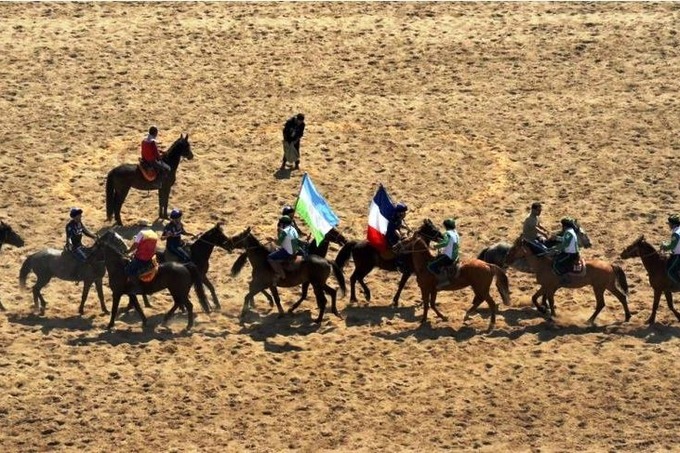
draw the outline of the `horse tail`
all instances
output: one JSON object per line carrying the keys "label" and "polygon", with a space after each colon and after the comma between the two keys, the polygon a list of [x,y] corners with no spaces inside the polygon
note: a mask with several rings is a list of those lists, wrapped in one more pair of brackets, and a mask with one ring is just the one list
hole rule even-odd
{"label": "horse tail", "polygon": [[247,252],[243,252],[237,259],[232,266],[231,271],[231,276],[234,277],[238,275],[244,266],[247,260],[248,256],[247,257]]}
{"label": "horse tail", "polygon": [[357,241],[349,241],[341,248],[336,257],[335,262],[340,269],[343,269],[349,258],[354,248],[357,244]]}
{"label": "horse tail", "polygon": [[28,275],[32,270],[32,261],[33,255],[29,255],[23,263],[20,270],[19,279],[20,286],[22,289],[26,289],[26,280]]}
{"label": "horse tail", "polygon": [[486,247],[481,251],[477,257],[477,259],[481,260],[486,262],[486,259],[485,259],[487,251],[488,251],[489,247]]}
{"label": "horse tail", "polygon": [[346,284],[343,272],[341,267],[337,263],[333,261],[328,261],[332,268],[333,273],[340,288],[340,297],[344,296],[346,292]]}
{"label": "horse tail", "polygon": [[502,298],[503,303],[506,305],[510,305],[510,295],[509,282],[507,276],[505,272],[502,268],[498,266],[493,264],[489,264],[496,279],[496,287]]}
{"label": "horse tail", "polygon": [[628,286],[627,279],[625,273],[621,267],[617,265],[612,265],[613,270],[616,278],[616,282],[620,288],[624,293],[627,297],[629,288]]}
{"label": "horse tail", "polygon": [[113,178],[112,174],[113,170],[112,170],[107,174],[106,185],[106,211],[107,221],[111,220],[114,214],[114,208],[115,190],[113,182]]}
{"label": "horse tail", "polygon": [[205,313],[210,313],[210,308],[209,303],[205,292],[203,286],[203,276],[200,272],[197,267],[194,263],[185,263],[186,268],[189,270],[196,294],[199,300],[199,302]]}

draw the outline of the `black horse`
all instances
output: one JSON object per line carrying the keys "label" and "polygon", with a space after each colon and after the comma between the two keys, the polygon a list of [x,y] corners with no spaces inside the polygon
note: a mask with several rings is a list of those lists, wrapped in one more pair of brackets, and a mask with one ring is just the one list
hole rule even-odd
{"label": "black horse", "polygon": [[[329,246],[331,242],[335,243],[341,246],[346,244],[347,240],[336,228],[332,228],[326,235],[320,244],[317,245],[316,241],[312,241],[307,247],[306,254],[319,256],[325,258],[328,252]],[[293,305],[289,310],[290,314],[307,298],[310,282],[306,282],[302,284],[302,290],[300,298]],[[247,252],[243,252],[237,259],[233,265],[231,273],[235,276],[235,269],[241,268],[248,257]],[[271,306],[275,305],[274,299],[265,288],[261,292],[268,300]],[[268,247],[270,251],[274,251],[274,247]]]}
{"label": "black horse", "polygon": [[[252,266],[252,276],[249,286],[249,291],[245,297],[241,316],[252,306],[254,295],[266,288],[270,290],[279,312],[279,316],[283,316],[284,312],[280,302],[277,287],[293,287],[308,282],[312,285],[316,297],[319,314],[315,322],[320,323],[323,318],[327,302],[325,294],[328,293],[331,297],[331,311],[337,316],[341,318],[336,306],[337,291],[326,283],[332,272],[340,286],[341,296],[345,291],[345,281],[341,269],[334,263],[315,255],[310,255],[299,264],[295,264],[296,268],[292,270],[286,269],[285,278],[275,281],[273,272],[267,258],[271,250],[259,242],[248,228],[241,233],[227,239],[224,244],[228,250],[239,249],[244,249]],[[237,275],[245,264],[245,260],[241,260],[241,265],[232,267],[232,275]]]}
{"label": "black horse", "polygon": [[[362,287],[366,300],[370,302],[371,296],[370,290],[363,279],[376,267],[389,271],[398,271],[396,255],[385,257],[367,241],[348,241],[340,250],[335,260],[338,266],[342,269],[349,259],[350,254],[354,260],[355,269],[350,278],[350,302],[357,302],[355,287],[357,280]],[[442,234],[431,221],[427,218],[414,234],[418,235],[427,243],[434,240],[441,240]],[[400,295],[408,279],[413,274],[411,259],[404,259],[402,266],[403,271],[396,294],[393,299],[393,306],[397,308]]]}
{"label": "black horse", "polygon": [[[12,227],[3,221],[0,221],[0,250],[4,244],[8,244],[17,247],[23,247],[25,243],[23,239],[12,229]],[[5,311],[5,308],[0,301],[0,311]]]}
{"label": "black horse", "polygon": [[41,289],[47,285],[52,278],[56,278],[68,281],[83,281],[83,288],[79,312],[80,316],[84,314],[84,306],[93,282],[99,299],[102,312],[108,314],[104,299],[102,281],[106,271],[104,264],[104,254],[103,247],[100,241],[95,241],[86,262],[79,262],[70,251],[49,248],[41,250],[30,255],[26,258],[21,267],[19,277],[19,283],[22,288],[26,288],[26,280],[31,270],[35,273],[37,280],[32,289],[34,308],[44,315],[47,303],[41,293]]}
{"label": "black horse", "polygon": [[[188,315],[188,321],[187,330],[193,326],[193,306],[188,297],[192,285],[205,312],[209,311],[208,301],[202,285],[202,277],[198,269],[193,263],[183,264],[172,262],[167,262],[160,265],[154,279],[147,283],[140,283],[144,294],[151,294],[168,288],[174,303],[162,322],[166,323],[178,308],[185,307]],[[109,285],[113,294],[113,302],[111,312],[111,319],[107,329],[113,329],[121,297],[125,294],[131,294],[130,281],[124,271],[125,267],[128,262],[125,253],[128,248],[123,239],[115,232],[109,230],[101,235],[100,242],[104,244],[104,257],[105,265],[109,275]],[[133,305],[142,320],[143,327],[147,325],[147,320],[136,298],[131,295]]]}
{"label": "black horse", "polygon": [[[203,277],[203,282],[208,288],[210,292],[216,308],[221,308],[214,286],[207,278],[207,273],[209,269],[209,260],[215,246],[225,248],[224,243],[227,239],[223,232],[221,223],[217,223],[214,227],[199,235],[195,240],[188,248],[192,263],[194,263]],[[157,252],[157,259],[161,262],[179,261],[179,258],[167,249],[163,252]]]}
{"label": "black horse", "polygon": [[150,182],[144,177],[136,164],[122,164],[108,172],[106,183],[106,206],[107,220],[110,221],[114,215],[116,225],[122,225],[120,213],[123,204],[131,188],[142,190],[159,190],[159,211],[158,218],[168,219],[168,205],[171,188],[174,184],[176,179],[176,172],[182,157],[193,159],[188,133],[186,136],[181,135],[170,147],[161,159],[170,166],[171,171],[162,181],[162,187],[159,183],[159,179]]}

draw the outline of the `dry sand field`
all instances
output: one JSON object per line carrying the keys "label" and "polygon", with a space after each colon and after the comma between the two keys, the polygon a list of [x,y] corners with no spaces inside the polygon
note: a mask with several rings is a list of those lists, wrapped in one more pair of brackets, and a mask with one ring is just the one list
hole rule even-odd
{"label": "dry sand field", "polygon": [[[0,255],[0,298],[8,311],[0,314],[0,451],[427,451],[448,450],[519,451],[603,451],[678,450],[680,379],[680,325],[662,302],[656,325],[646,326],[653,296],[640,260],[621,261],[619,253],[643,232],[655,246],[669,238],[666,215],[679,209],[677,167],[680,76],[679,5],[675,3],[270,3],[4,3],[0,5],[0,215],[27,240],[23,248],[4,246]],[[399,309],[389,307],[399,275],[376,270],[366,279],[374,294],[370,303],[339,300],[343,320],[328,313],[318,327],[313,298],[294,316],[280,319],[261,296],[244,323],[238,320],[251,269],[232,279],[229,271],[238,254],[215,250],[209,272],[224,309],[198,316],[192,333],[183,332],[187,317],[180,315],[167,329],[158,325],[171,300],[163,293],[152,297],[154,307],[146,310],[154,329],[143,330],[136,314],[122,315],[111,332],[92,293],[83,316],[76,314],[82,285],[53,280],[43,292],[49,304],[43,317],[33,311],[31,293],[20,289],[17,278],[23,258],[40,248],[62,246],[70,206],[81,206],[90,229],[106,228],[103,181],[113,166],[136,160],[146,128],[156,123],[166,149],[181,133],[189,133],[195,159],[181,163],[170,206],[183,208],[187,230],[204,231],[221,220],[228,235],[250,226],[259,238],[273,236],[280,206],[294,202],[303,172],[279,171],[282,123],[297,111],[306,113],[307,127],[302,146],[302,166],[341,218],[340,229],[348,238],[364,238],[370,200],[379,182],[410,207],[409,224],[457,216],[464,257],[473,257],[488,244],[517,237],[531,201],[544,202],[543,224],[555,231],[562,215],[578,217],[595,244],[583,255],[623,265],[630,287],[631,322],[625,323],[622,308],[611,294],[594,327],[586,323],[596,304],[591,289],[558,291],[556,321],[550,325],[529,303],[536,286],[531,276],[510,270],[511,306],[500,306],[496,329],[486,333],[489,312],[485,307],[465,324],[462,318],[473,297],[469,290],[439,294],[439,307],[450,318],[419,327],[420,295],[414,279],[408,283]],[[156,217],[156,194],[134,191],[122,209],[125,225]],[[299,290],[281,290],[286,307],[296,299]]]}

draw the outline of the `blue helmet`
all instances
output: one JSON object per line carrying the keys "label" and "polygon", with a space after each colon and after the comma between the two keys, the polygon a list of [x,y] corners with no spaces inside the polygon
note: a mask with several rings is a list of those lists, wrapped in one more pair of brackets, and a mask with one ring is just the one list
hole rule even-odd
{"label": "blue helmet", "polygon": [[408,209],[407,205],[402,202],[400,202],[396,204],[395,209],[396,212],[407,212],[408,210]]}
{"label": "blue helmet", "polygon": [[83,210],[79,208],[73,207],[75,208],[71,208],[70,213],[70,218],[74,218],[83,213]]}
{"label": "blue helmet", "polygon": [[178,219],[182,217],[182,211],[176,208],[171,211],[170,216],[171,219]]}

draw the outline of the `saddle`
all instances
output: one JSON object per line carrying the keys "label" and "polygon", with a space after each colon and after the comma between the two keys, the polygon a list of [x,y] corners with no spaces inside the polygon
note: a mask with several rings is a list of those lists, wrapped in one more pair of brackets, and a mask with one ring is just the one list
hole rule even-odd
{"label": "saddle", "polygon": [[285,272],[293,272],[298,271],[301,265],[304,261],[304,257],[299,255],[295,255],[294,259],[292,259],[288,261],[283,262],[283,263],[282,267]]}
{"label": "saddle", "polygon": [[445,278],[449,281],[452,281],[457,278],[460,274],[460,267],[459,263],[455,263],[441,268],[439,275],[440,274],[442,277],[442,279]]}
{"label": "saddle", "polygon": [[[163,253],[164,255],[165,261],[172,261],[171,257],[176,259],[174,260],[179,260],[179,257],[175,254],[169,249],[166,248]],[[191,258],[191,253],[190,244],[185,244],[181,247],[187,255]]]}
{"label": "saddle", "polygon": [[159,264],[156,256],[153,256],[150,266],[144,270],[138,275],[138,279],[144,283],[148,283],[154,280],[158,272],[159,268]]}
{"label": "saddle", "polygon": [[582,277],[586,275],[586,266],[584,258],[580,258],[572,267],[567,274],[568,276]]}
{"label": "saddle", "polygon": [[138,167],[139,170],[142,175],[147,181],[152,182],[156,180],[158,176],[158,172],[149,164],[141,158],[139,158]]}

